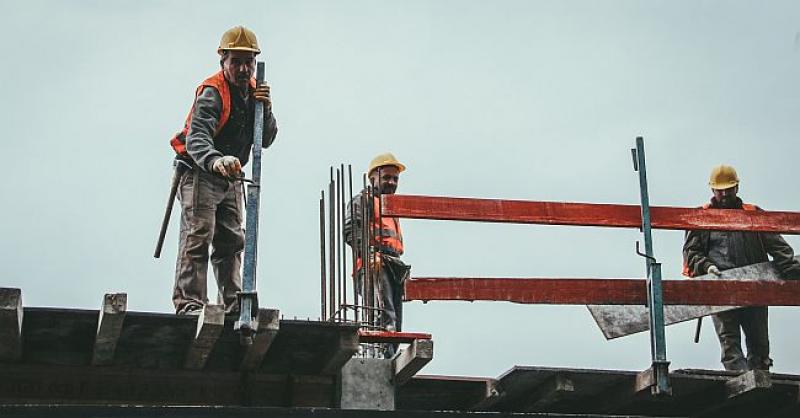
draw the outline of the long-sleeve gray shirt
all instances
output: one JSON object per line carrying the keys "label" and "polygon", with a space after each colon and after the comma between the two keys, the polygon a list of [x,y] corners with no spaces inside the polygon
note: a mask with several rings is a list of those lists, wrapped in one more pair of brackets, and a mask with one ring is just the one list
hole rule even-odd
{"label": "long-sleeve gray shirt", "polygon": [[[227,122],[215,139],[215,134],[222,112],[222,99],[220,94],[215,88],[207,87],[197,96],[192,113],[190,128],[186,140],[186,148],[189,155],[196,164],[210,173],[215,161],[223,156],[228,155],[237,157],[244,166],[248,161],[253,138],[254,99],[249,95],[246,100],[242,97],[238,88],[228,83],[231,90],[231,113]],[[277,134],[277,124],[271,110],[265,108],[262,144],[263,148],[270,147]]]}

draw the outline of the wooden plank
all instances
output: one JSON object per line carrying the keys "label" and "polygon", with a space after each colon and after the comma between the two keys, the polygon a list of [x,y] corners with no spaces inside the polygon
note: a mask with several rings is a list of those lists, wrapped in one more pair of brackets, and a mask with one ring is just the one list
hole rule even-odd
{"label": "wooden plank", "polygon": [[[641,208],[637,205],[528,201],[429,196],[399,195],[382,196],[382,215],[418,219],[558,225],[636,228],[641,226]],[[800,213],[796,212],[728,210],[651,206],[652,227],[658,229],[683,230],[742,230],[791,234],[800,234]]]}
{"label": "wooden plank", "polygon": [[198,318],[195,337],[190,344],[184,364],[184,368],[190,370],[198,370],[203,369],[218,339],[224,324],[224,307],[221,305],[206,305]]}
{"label": "wooden plank", "polygon": [[321,371],[321,374],[337,374],[345,363],[359,350],[359,338],[357,332],[352,333],[344,333],[340,334],[337,346],[326,362]]}
{"label": "wooden plank", "polygon": [[[622,306],[604,305],[593,305],[588,308],[607,340],[649,330],[649,315],[646,307],[633,305]],[[771,262],[765,262],[723,271],[721,276],[709,275],[699,276],[691,280],[728,280],[732,279],[743,280],[780,280],[781,275],[775,268]],[[736,306],[701,306],[671,305],[664,308],[665,325],[670,325],[714,314],[736,308]],[[800,255],[795,259],[800,261]]]}
{"label": "wooden plank", "polygon": [[772,386],[772,382],[768,371],[756,370],[751,370],[742,374],[742,375],[731,378],[725,385],[727,393],[730,398],[734,398],[748,394],[768,391]]}
{"label": "wooden plank", "polygon": [[254,370],[259,367],[276,336],[279,331],[280,325],[280,311],[276,309],[259,309],[258,314],[258,325],[257,332],[254,337],[253,344],[248,347],[244,355],[241,366],[241,370]]}
{"label": "wooden plank", "polygon": [[546,380],[527,395],[522,407],[523,411],[530,412],[549,411],[557,404],[575,399],[576,391],[574,382],[562,373],[557,373]]}
{"label": "wooden plank", "polygon": [[[644,305],[646,300],[646,285],[644,279],[615,279],[543,278],[513,279],[505,278],[418,278],[405,281],[405,301],[418,300],[503,301],[527,304],[639,305]],[[789,306],[800,306],[800,281],[694,280],[666,280],[662,281],[664,304],[668,305]]]}
{"label": "wooden plank", "polygon": [[96,366],[109,365],[113,363],[114,355],[127,311],[127,294],[124,293],[104,294],[103,304],[100,310],[98,321],[97,331],[92,356],[92,365]]}
{"label": "wooden plank", "polygon": [[0,361],[16,361],[20,359],[22,355],[22,328],[23,312],[21,290],[16,288],[0,288]]}
{"label": "wooden plank", "polygon": [[414,332],[395,332],[375,330],[365,330],[361,329],[359,332],[359,341],[362,343],[410,343],[417,339],[429,340],[432,338],[431,334]]}
{"label": "wooden plank", "polygon": [[433,359],[433,340],[414,340],[407,349],[401,350],[399,354],[394,358],[393,362],[395,377],[395,385],[400,386],[404,384],[428,363]]}

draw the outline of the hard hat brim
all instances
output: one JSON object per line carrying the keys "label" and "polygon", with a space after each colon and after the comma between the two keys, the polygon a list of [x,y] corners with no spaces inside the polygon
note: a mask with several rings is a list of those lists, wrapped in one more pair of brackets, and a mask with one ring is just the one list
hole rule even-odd
{"label": "hard hat brim", "polygon": [[257,55],[261,53],[262,52],[258,49],[251,48],[245,47],[232,47],[228,48],[218,48],[218,55],[222,55],[223,51],[239,51],[252,52],[256,54]]}
{"label": "hard hat brim", "polygon": [[717,183],[709,183],[709,185],[712,189],[717,190],[723,190],[738,186],[739,182],[737,181],[729,181],[731,182]]}
{"label": "hard hat brim", "polygon": [[382,164],[374,167],[370,169],[368,174],[370,174],[374,171],[383,167],[389,166],[393,166],[397,168],[399,172],[402,172],[406,170],[406,166],[401,163],[397,162],[391,162],[393,163]]}

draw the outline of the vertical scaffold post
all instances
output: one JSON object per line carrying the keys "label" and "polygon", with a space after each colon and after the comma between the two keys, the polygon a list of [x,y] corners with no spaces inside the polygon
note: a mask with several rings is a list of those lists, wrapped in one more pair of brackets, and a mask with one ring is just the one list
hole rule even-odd
{"label": "vertical scaffold post", "polygon": [[647,299],[649,314],[652,365],[650,370],[644,372],[651,375],[645,381],[650,382],[651,392],[655,395],[668,395],[672,394],[669,378],[669,363],[666,358],[666,345],[662,287],[661,280],[661,265],[656,260],[653,254],[653,247],[651,221],[644,146],[644,141],[642,137],[636,137],[636,148],[632,150],[634,161],[634,170],[638,171],[641,203],[642,230],[645,246],[645,254],[639,253],[637,244],[637,252],[646,259],[647,282]]}
{"label": "vertical scaffold post", "polygon": [[[257,319],[258,305],[256,289],[257,249],[259,207],[262,147],[264,122],[264,104],[256,100],[255,107],[252,154],[252,183],[247,186],[246,199],[245,242],[244,250],[242,290],[239,294],[240,304],[239,320],[235,322],[234,329],[240,333],[241,342],[246,345],[252,343],[252,337],[258,327]],[[257,84],[263,83],[265,76],[265,62],[257,62],[256,78]]]}

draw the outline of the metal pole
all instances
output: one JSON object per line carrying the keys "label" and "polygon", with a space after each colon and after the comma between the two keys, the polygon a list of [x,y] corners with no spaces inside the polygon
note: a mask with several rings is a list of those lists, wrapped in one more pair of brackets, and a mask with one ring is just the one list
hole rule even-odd
{"label": "metal pole", "polygon": [[328,195],[329,197],[328,213],[329,219],[328,227],[329,237],[329,302],[328,313],[329,311],[328,319],[333,319],[335,300],[335,277],[336,273],[335,258],[335,226],[334,217],[335,213],[334,208],[334,188],[333,166],[330,169],[330,178]]}
{"label": "metal pole", "polygon": [[[252,153],[252,182],[247,187],[245,235],[242,290],[239,294],[240,304],[239,320],[234,324],[234,329],[240,332],[240,339],[243,344],[252,344],[252,336],[257,328],[257,320],[254,315],[258,310],[256,288],[257,246],[260,191],[261,163],[264,122],[264,104],[259,101],[255,101],[255,108]],[[265,76],[265,62],[257,62],[256,81],[258,86],[263,83]]]}
{"label": "metal pole", "polygon": [[341,295],[342,299],[343,319],[346,323],[347,319],[347,276],[346,249],[344,229],[346,205],[345,200],[345,177],[344,164],[341,164],[340,169],[341,175],[340,192],[341,198],[340,205],[340,231],[341,263],[342,291]]}
{"label": "metal pole", "polygon": [[[351,225],[352,227],[354,221],[353,216],[353,184],[352,165],[348,164],[348,168],[349,198],[348,202],[350,206]],[[357,287],[355,281],[353,284],[353,294],[354,316],[354,320],[357,324],[359,321],[359,316],[358,307],[359,303]],[[356,263],[356,253],[354,245],[351,249],[351,254],[353,271],[355,272]],[[353,243],[355,243],[355,230],[351,230],[351,234],[353,234]],[[356,273],[353,274],[353,279],[356,280]]]}
{"label": "metal pole", "polygon": [[325,236],[325,208],[324,204],[325,198],[325,193],[323,189],[319,202],[320,218],[320,255],[321,293],[321,313],[320,320],[324,320],[326,313],[326,277]]}
{"label": "metal pole", "polygon": [[337,303],[336,312],[339,312],[342,302],[342,293],[341,260],[341,251],[342,253],[341,243],[339,238],[341,234],[340,222],[341,218],[340,203],[341,198],[340,193],[341,173],[339,169],[336,169],[335,196],[336,196],[335,203],[335,224],[336,254],[336,281],[337,297],[336,299]]}
{"label": "metal pole", "polygon": [[634,168],[639,174],[642,226],[642,232],[644,236],[645,248],[644,256],[646,260],[647,282],[647,299],[648,303],[651,347],[652,371],[654,379],[654,384],[651,388],[653,395],[667,395],[672,393],[669,378],[669,363],[666,357],[666,345],[662,287],[661,282],[661,264],[656,261],[653,254],[653,248],[648,187],[647,181],[644,142],[642,137],[636,137],[636,148],[632,150],[634,158]]}

